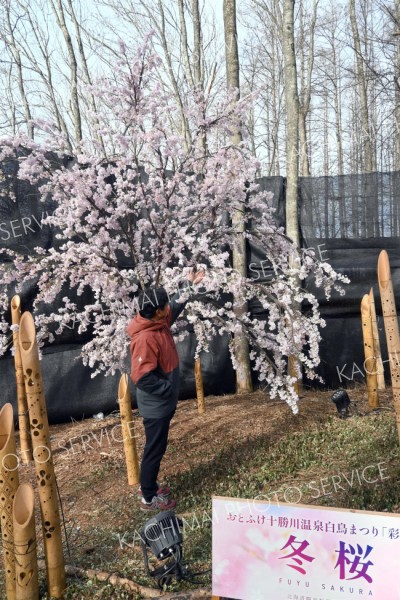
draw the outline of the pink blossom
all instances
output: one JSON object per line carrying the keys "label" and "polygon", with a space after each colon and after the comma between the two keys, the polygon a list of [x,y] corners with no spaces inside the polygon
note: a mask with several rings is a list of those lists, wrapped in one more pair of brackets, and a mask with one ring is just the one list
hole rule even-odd
{"label": "pink blossom", "polygon": [[[15,283],[20,290],[26,282],[36,281],[38,292],[33,304],[40,343],[51,342],[67,328],[74,327],[80,333],[91,330],[94,337],[82,347],[82,360],[96,372],[112,373],[124,368],[129,346],[124,328],[135,312],[134,297],[139,288],[150,284],[163,285],[171,295],[185,279],[183,269],[194,263],[205,266],[207,271],[196,299],[187,306],[187,321],[180,320],[174,327],[177,341],[187,336],[186,323],[193,324],[197,340],[194,356],[208,349],[211,338],[228,333],[233,366],[236,362],[233,336],[242,333],[248,337],[254,367],[272,397],[280,396],[297,412],[294,379],[286,374],[287,356],[295,355],[309,377],[314,377],[319,361],[320,328],[324,326],[315,296],[298,286],[298,280],[312,277],[328,298],[333,290],[341,291],[346,279],[316,257],[314,251],[297,249],[275,222],[270,193],[260,191],[255,180],[258,165],[245,142],[236,148],[226,143],[226,133],[246,122],[249,100],[233,103],[232,96],[211,105],[196,91],[186,97],[186,116],[191,136],[191,144],[174,125],[179,111],[175,97],[163,92],[156,69],[160,59],[150,53],[149,37],[130,62],[125,47],[113,81],[101,80],[91,88],[98,100],[100,115],[96,115],[92,128],[102,132],[107,143],[108,160],[100,154],[100,148],[83,139],[81,152],[70,165],[53,169],[49,162],[48,151],[63,153],[63,140],[50,124],[43,124],[47,137],[46,142],[36,143],[21,136],[2,140],[0,158],[20,156],[19,177],[40,186],[43,199],[50,193],[56,205],[54,213],[45,220],[58,230],[58,247],[45,250],[40,248],[30,257],[6,250],[10,262],[0,266],[3,288],[0,301],[3,316],[7,308],[9,291]],[[238,234],[262,249],[272,277],[264,280],[241,276],[230,265],[230,249]],[[79,296],[90,288],[93,300],[84,306],[64,297],[57,310],[39,311],[43,303],[51,306],[66,286]],[[253,214],[252,227],[242,234],[233,231],[232,218],[236,210],[242,211],[245,223]],[[238,317],[236,307],[246,302],[259,302],[267,319],[246,312]],[[0,352],[6,352],[6,338],[0,336]],[[306,315],[299,306],[305,302],[310,306]],[[289,257],[297,259],[294,267],[289,268]],[[208,140],[205,154],[203,136]]]}

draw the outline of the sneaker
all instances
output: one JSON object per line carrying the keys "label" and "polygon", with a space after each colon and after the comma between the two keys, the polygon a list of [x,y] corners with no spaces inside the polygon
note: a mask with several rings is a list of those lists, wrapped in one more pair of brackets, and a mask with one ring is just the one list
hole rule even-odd
{"label": "sneaker", "polygon": [[[171,494],[171,490],[169,486],[163,485],[164,486],[159,486],[157,492],[157,496],[163,495],[161,496],[167,497]],[[142,498],[142,493],[141,486],[139,486],[137,493],[138,497],[141,498]]]}
{"label": "sneaker", "polygon": [[140,502],[140,510],[145,512],[150,511],[156,511],[154,510],[160,511],[173,510],[176,506],[176,501],[168,499],[168,498],[161,495],[156,495],[158,496],[154,496],[151,502],[146,502],[143,497]]}

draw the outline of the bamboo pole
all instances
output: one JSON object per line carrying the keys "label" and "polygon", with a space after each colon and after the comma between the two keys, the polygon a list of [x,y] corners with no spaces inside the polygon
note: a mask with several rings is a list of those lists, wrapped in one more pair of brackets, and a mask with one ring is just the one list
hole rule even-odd
{"label": "bamboo pole", "polygon": [[18,469],[19,460],[16,451],[16,443],[15,439],[13,409],[11,403],[6,403],[0,411],[0,515],[3,553],[7,600],[15,600],[15,563],[12,510],[14,497],[19,484]]}
{"label": "bamboo pole", "polygon": [[377,377],[376,358],[374,352],[374,344],[370,298],[369,294],[365,294],[361,302],[361,313],[365,360],[364,365],[365,370],[368,395],[368,403],[371,408],[377,408],[380,406],[379,402],[377,386]]}
{"label": "bamboo pole", "polygon": [[16,374],[17,392],[18,417],[20,441],[20,446],[22,461],[25,464],[29,464],[32,460],[32,445],[30,433],[28,409],[20,351],[19,344],[19,328],[21,316],[21,301],[20,296],[16,295],[12,298],[11,305],[11,311],[13,330],[14,361]]}
{"label": "bamboo pole", "polygon": [[194,373],[195,377],[196,390],[198,406],[198,414],[200,415],[204,414],[205,410],[204,391],[201,368],[201,361],[199,357],[195,361]]}
{"label": "bamboo pole", "polygon": [[13,507],[14,544],[15,552],[16,584],[16,600],[39,600],[38,575],[34,505],[34,492],[33,487],[29,484],[25,483],[20,485],[15,495]]}
{"label": "bamboo pole", "polygon": [[390,367],[393,398],[396,417],[399,440],[400,442],[400,362],[399,358],[400,350],[400,341],[399,330],[393,286],[391,276],[389,260],[387,252],[384,250],[379,254],[378,265],[378,277],[382,306],[386,336]]}
{"label": "bamboo pole", "polygon": [[372,325],[374,348],[374,352],[376,359],[377,381],[378,390],[380,391],[385,390],[385,383],[383,363],[382,360],[380,344],[375,305],[373,290],[371,287],[369,295],[370,299]]}
{"label": "bamboo pole", "polygon": [[128,480],[129,485],[135,485],[139,483],[140,475],[138,457],[134,432],[132,427],[133,423],[131,401],[127,374],[123,374],[120,379],[118,391],[119,405],[120,409],[125,456],[127,468]]}
{"label": "bamboo pole", "polygon": [[50,437],[38,350],[37,346],[35,326],[31,313],[25,311],[20,322],[20,349],[29,411],[29,415],[33,448],[33,455],[37,476],[42,521],[45,557],[47,568],[48,591],[50,596],[61,599],[65,588],[65,574],[61,532],[60,516],[58,504],[56,481],[51,450]]}
{"label": "bamboo pole", "polygon": [[296,371],[296,359],[294,355],[290,355],[288,358],[288,375],[297,379],[293,386],[295,391],[298,397],[300,394],[301,389],[300,386],[300,381],[298,377],[299,377]]}

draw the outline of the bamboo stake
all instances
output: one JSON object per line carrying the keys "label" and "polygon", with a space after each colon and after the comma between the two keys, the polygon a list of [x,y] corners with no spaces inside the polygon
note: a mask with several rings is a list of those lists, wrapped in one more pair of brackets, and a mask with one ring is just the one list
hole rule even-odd
{"label": "bamboo stake", "polygon": [[298,378],[298,375],[296,371],[296,359],[294,355],[290,355],[288,358],[288,374],[292,377],[296,378],[296,382],[294,384],[294,390],[299,397],[300,393],[300,382]]}
{"label": "bamboo stake", "polygon": [[374,343],[370,302],[370,296],[366,293],[363,297],[361,304],[361,313],[364,348],[364,354],[365,358],[364,365],[366,376],[368,395],[368,403],[371,408],[376,408],[380,407],[377,388],[377,379],[376,358],[374,352]]}
{"label": "bamboo stake", "polygon": [[372,325],[374,348],[374,352],[376,359],[377,380],[378,390],[385,390],[385,384],[384,371],[382,359],[381,352],[377,322],[376,312],[374,299],[373,288],[371,288],[369,293],[370,301],[371,313]]}
{"label": "bamboo stake", "polygon": [[120,379],[118,393],[119,402],[122,426],[122,430],[129,485],[135,485],[139,483],[140,475],[138,457],[134,432],[132,427],[133,423],[131,401],[127,374],[123,374]]}
{"label": "bamboo stake", "polygon": [[30,433],[28,409],[20,351],[19,344],[19,328],[21,316],[21,301],[20,296],[16,295],[12,298],[11,307],[11,312],[13,328],[14,361],[16,374],[17,392],[18,417],[20,437],[20,447],[23,464],[29,464],[32,460],[32,445]]}
{"label": "bamboo stake", "polygon": [[204,414],[205,410],[204,391],[201,368],[201,361],[199,357],[195,361],[194,374],[195,376],[196,390],[198,406],[198,414],[200,415]]}
{"label": "bamboo stake", "polygon": [[390,367],[393,398],[396,417],[399,440],[400,442],[400,362],[399,358],[400,348],[400,341],[399,330],[393,286],[391,276],[389,260],[387,252],[384,250],[379,254],[378,265],[378,277],[384,320]]}
{"label": "bamboo stake", "polygon": [[15,552],[16,582],[16,600],[39,600],[38,575],[34,505],[34,492],[33,487],[29,484],[24,483],[20,485],[15,495],[13,507],[14,544]]}
{"label": "bamboo stake", "polygon": [[38,350],[34,322],[31,313],[25,311],[20,322],[20,347],[27,397],[33,449],[33,455],[37,476],[42,522],[45,556],[47,567],[48,590],[50,597],[61,598],[65,588],[65,577],[64,562],[61,533],[60,516],[58,504],[56,481],[51,450],[50,437]]}
{"label": "bamboo stake", "polygon": [[11,403],[6,403],[0,411],[0,514],[3,552],[7,600],[15,600],[16,596],[14,545],[12,511],[14,497],[19,484],[18,469],[18,457],[16,451],[16,443],[15,439],[13,409]]}

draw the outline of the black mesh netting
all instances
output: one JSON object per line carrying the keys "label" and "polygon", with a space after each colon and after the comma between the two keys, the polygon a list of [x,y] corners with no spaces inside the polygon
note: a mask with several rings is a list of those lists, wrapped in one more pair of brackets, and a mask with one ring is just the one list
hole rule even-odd
{"label": "black mesh netting", "polygon": [[[347,275],[351,280],[344,297],[335,292],[329,302],[324,299],[321,290],[312,288],[310,282],[305,282],[320,300],[321,311],[326,323],[320,348],[321,364],[318,370],[329,387],[337,388],[363,376],[363,347],[360,320],[360,301],[373,285],[384,359],[386,351],[376,273],[377,259],[381,249],[386,249],[389,253],[395,290],[400,293],[399,194],[400,172],[323,178],[301,179],[299,189],[299,215],[302,244],[307,247],[314,247],[321,258],[328,261],[334,269]],[[115,409],[119,376],[91,378],[91,369],[84,367],[79,357],[80,349],[87,337],[78,336],[75,329],[64,331],[55,344],[44,349],[42,367],[49,418],[54,423]],[[57,244],[52,228],[43,224],[43,218],[54,209],[51,199],[41,203],[38,190],[17,178],[17,161],[5,161],[0,172],[0,249],[6,247],[27,254],[38,246],[49,248]],[[220,394],[234,391],[235,379],[229,356],[227,335],[216,337],[211,345],[210,352],[202,355],[202,370],[206,394]],[[193,397],[195,393],[193,353],[196,338],[192,330],[186,340],[178,345],[181,374],[181,399]],[[285,225],[285,179],[280,177],[260,178],[261,189],[273,192],[277,223]],[[0,360],[3,392],[0,404],[11,402],[15,405],[16,394],[13,357],[9,354]],[[269,271],[261,248],[249,244],[248,251],[249,276],[263,279]],[[33,283],[23,291],[23,309],[30,310],[35,291]],[[256,301],[250,308],[255,314],[260,315]],[[83,295],[78,302],[90,301],[90,296]],[[136,393],[132,385],[132,397]]]}

